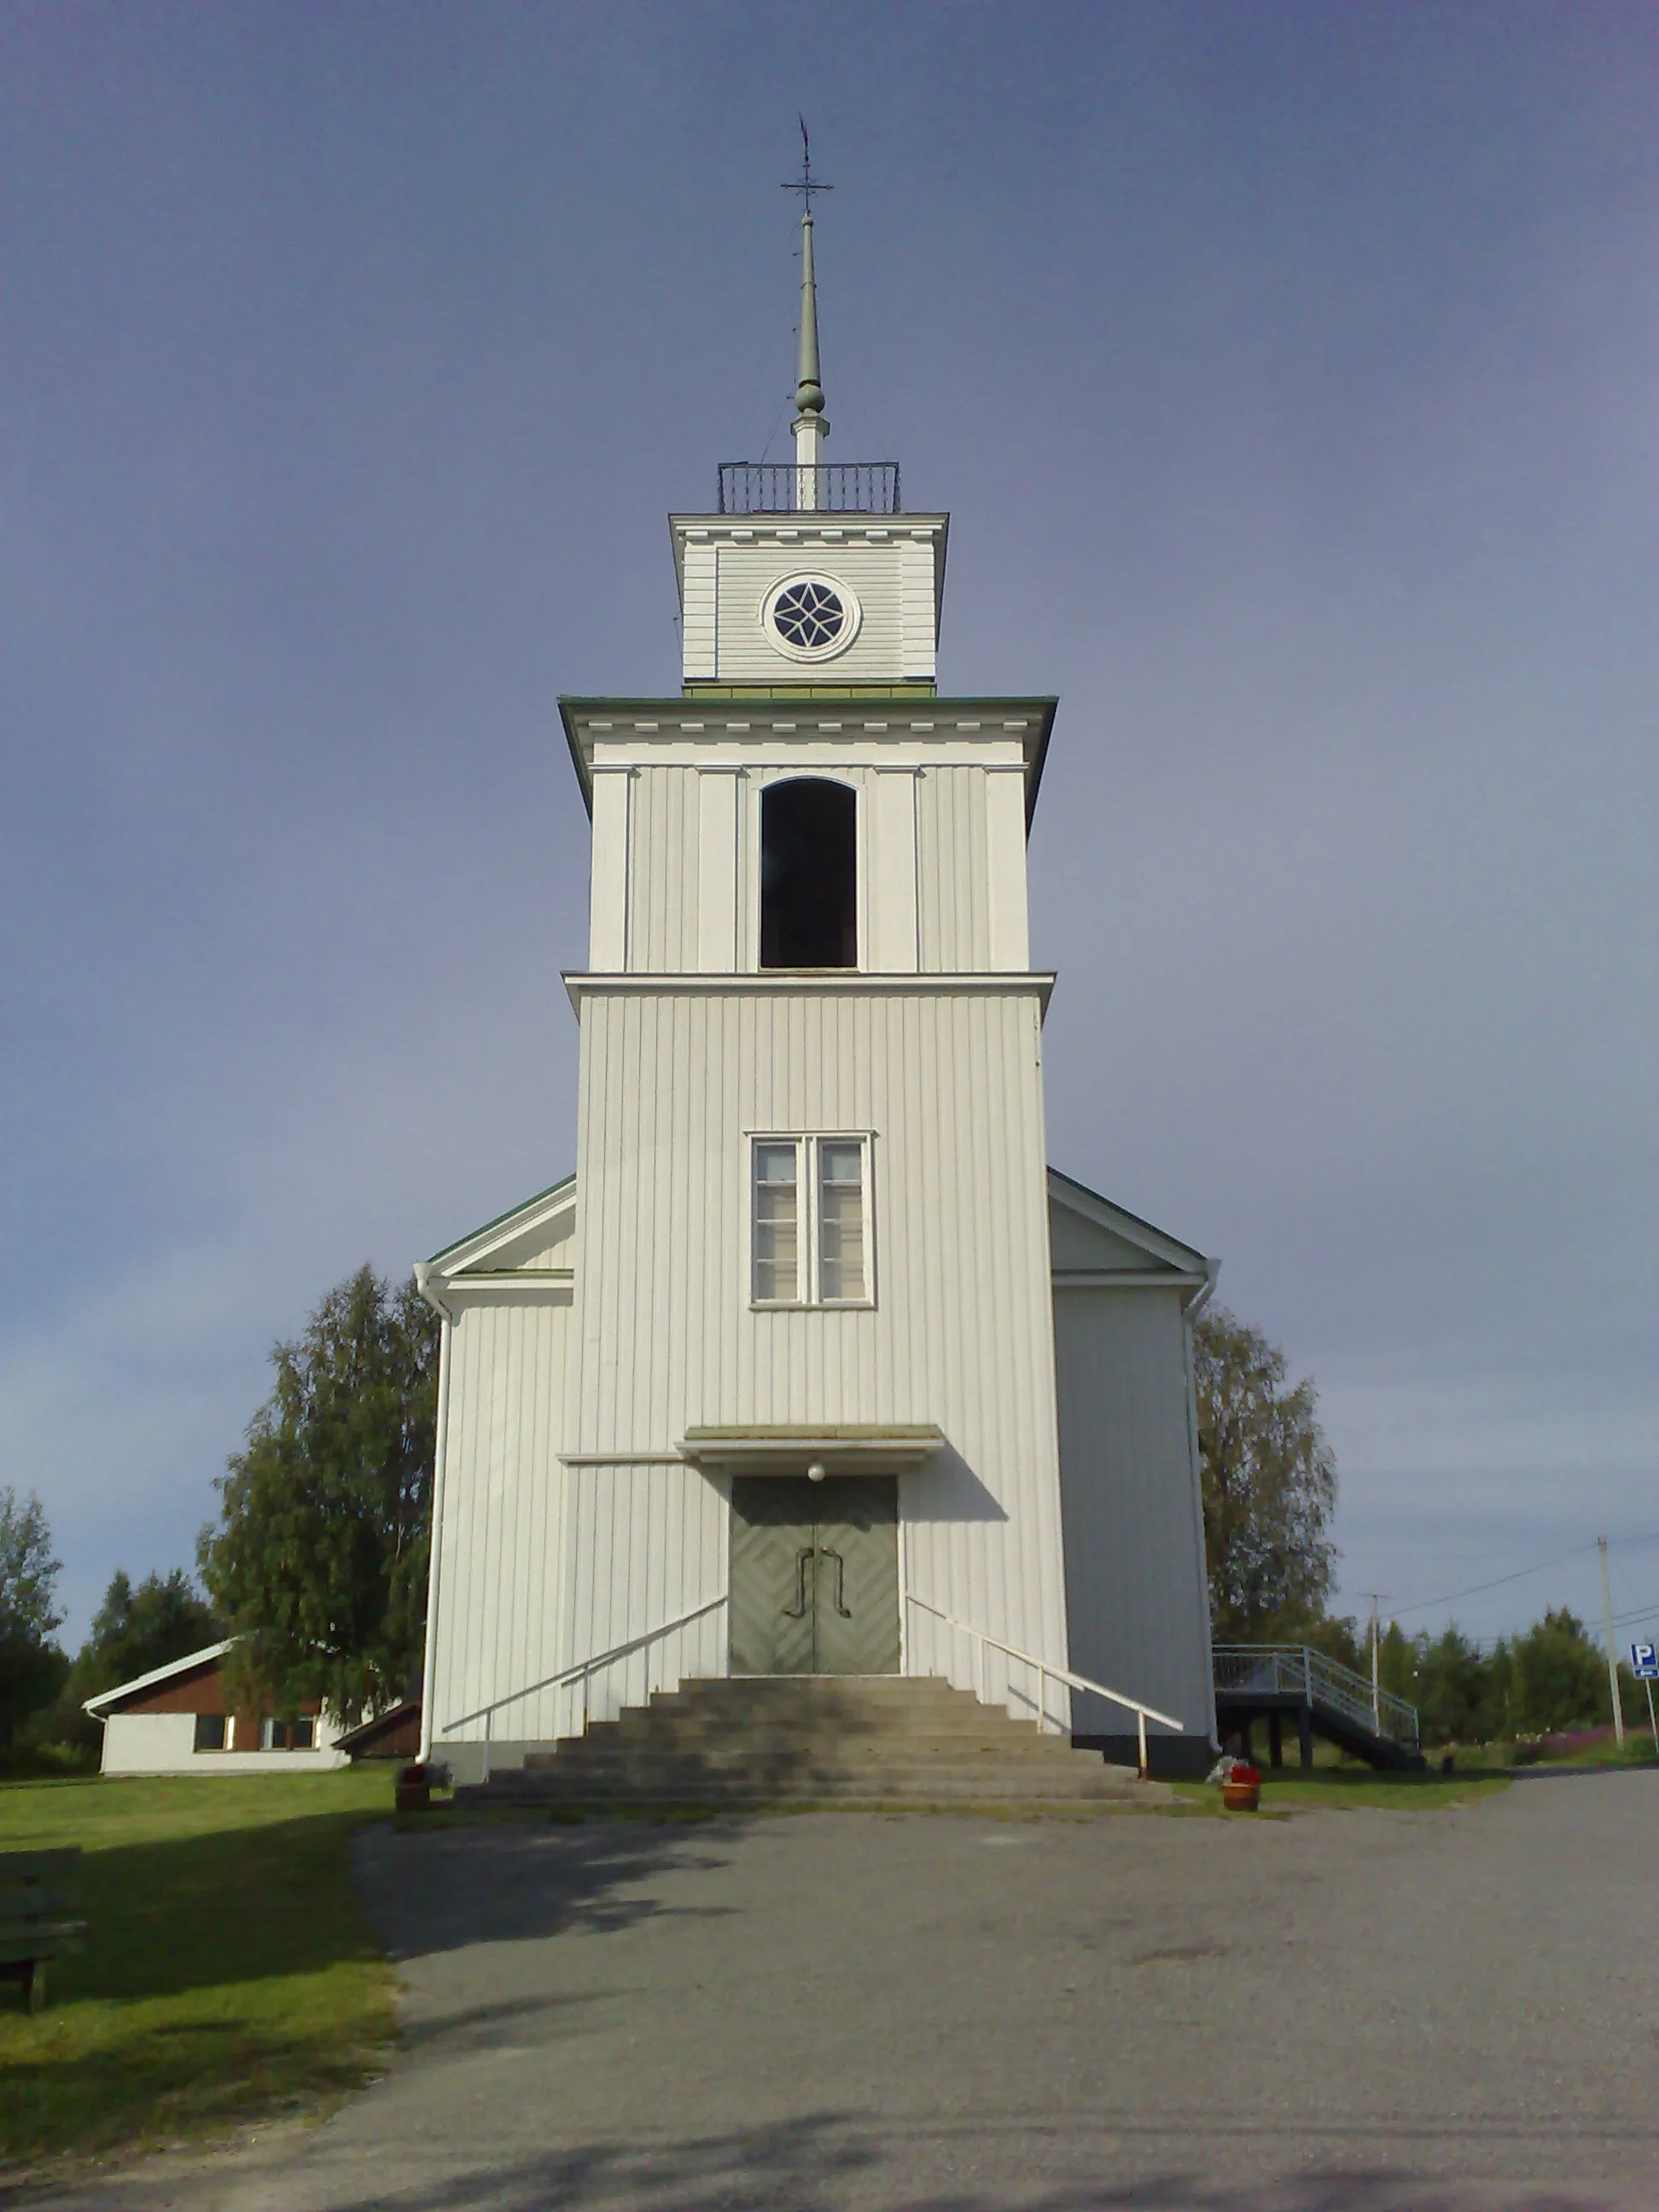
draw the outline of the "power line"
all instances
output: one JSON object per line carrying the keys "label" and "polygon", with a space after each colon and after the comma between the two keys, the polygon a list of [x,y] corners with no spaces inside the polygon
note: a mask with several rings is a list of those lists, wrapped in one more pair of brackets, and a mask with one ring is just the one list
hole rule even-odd
{"label": "power line", "polygon": [[[1395,1609],[1394,1617],[1457,1601],[1462,1598],[1501,1587],[1596,1549],[1595,1542],[1572,1548],[1538,1564],[1454,1593],[1422,1601],[1414,1601]],[[1614,1540],[1614,1549],[1620,1552],[1639,1548],[1659,1541],[1659,1531],[1642,1535]]]}
{"label": "power line", "polygon": [[1413,1602],[1395,1609],[1396,1620],[1402,1613],[1428,1609],[1503,1586],[1544,1571],[1565,1560],[1595,1550],[1594,1542],[1574,1547],[1534,1565],[1504,1575],[1459,1591]]}

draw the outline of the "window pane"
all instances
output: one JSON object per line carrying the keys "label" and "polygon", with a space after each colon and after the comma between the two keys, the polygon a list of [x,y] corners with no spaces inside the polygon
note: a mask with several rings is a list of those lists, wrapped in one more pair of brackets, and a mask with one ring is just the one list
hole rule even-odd
{"label": "window pane", "polygon": [[300,1717],[292,1725],[292,1747],[297,1750],[312,1748],[314,1741],[314,1722],[311,1717]]}
{"label": "window pane", "polygon": [[861,1146],[856,1144],[825,1143],[820,1148],[820,1296],[826,1300],[859,1300],[866,1296]]}
{"label": "window pane", "polygon": [[226,1717],[221,1715],[198,1715],[195,1717],[193,1748],[197,1752],[221,1751],[226,1747]]}
{"label": "window pane", "polygon": [[262,1717],[260,1726],[260,1749],[264,1750],[281,1749],[283,1746],[281,1726],[271,1716]]}
{"label": "window pane", "polygon": [[799,1299],[797,1150],[793,1145],[758,1145],[755,1148],[753,1297],[758,1301],[793,1303]]}

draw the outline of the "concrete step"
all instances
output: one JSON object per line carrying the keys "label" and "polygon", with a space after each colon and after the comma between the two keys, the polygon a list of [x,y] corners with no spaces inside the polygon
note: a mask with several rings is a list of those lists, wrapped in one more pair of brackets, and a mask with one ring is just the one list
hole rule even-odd
{"label": "concrete step", "polygon": [[769,1803],[1073,1805],[1152,1803],[1169,1793],[1070,1745],[936,1677],[796,1677],[691,1680],[545,1752],[531,1752],[521,1768],[498,1771],[489,1783],[457,1791],[459,1802],[599,1807],[605,1805],[762,1806]]}
{"label": "concrete step", "polygon": [[764,1708],[891,1711],[977,1705],[972,1692],[957,1689],[940,1678],[888,1675],[794,1675],[690,1680],[672,1691],[652,1692],[648,1710],[750,1711]]}
{"label": "concrete step", "polygon": [[588,1737],[605,1732],[625,1741],[649,1742],[729,1736],[753,1740],[774,1737],[854,1733],[872,1739],[899,1740],[919,1735],[945,1740],[958,1737],[1009,1743],[1056,1741],[1039,1731],[1034,1721],[1014,1720],[973,1704],[960,1711],[874,1713],[866,1711],[836,1716],[811,1711],[793,1715],[781,1710],[721,1715],[712,1712],[630,1711],[617,1721],[591,1724]]}
{"label": "concrete step", "polygon": [[677,1752],[762,1757],[811,1747],[860,1744],[875,1750],[930,1746],[954,1755],[1004,1757],[1014,1760],[1073,1756],[1067,1739],[1029,1729],[1004,1735],[984,1729],[872,1730],[862,1724],[834,1730],[819,1723],[797,1730],[779,1725],[726,1729],[702,1725],[639,1731],[628,1727],[602,1734],[597,1726],[585,1736],[560,1739],[550,1753],[532,1754],[540,1759],[624,1752],[637,1756],[670,1755]]}
{"label": "concrete step", "polygon": [[644,1746],[626,1742],[596,1746],[578,1739],[550,1753],[529,1753],[524,1760],[527,1772],[581,1771],[594,1773],[670,1767],[726,1771],[786,1771],[804,1764],[855,1765],[902,1762],[915,1765],[1006,1769],[1010,1772],[1071,1771],[1073,1765],[1101,1763],[1097,1754],[1073,1751],[1061,1739],[1037,1740],[1012,1747],[964,1739],[938,1741],[917,1738],[873,1740],[849,1736],[737,1743],[721,1739]]}
{"label": "concrete step", "polygon": [[659,1774],[609,1778],[601,1788],[582,1776],[526,1778],[516,1769],[456,1792],[459,1803],[596,1808],[622,1805],[763,1806],[788,1803],[958,1805],[1153,1805],[1170,1801],[1165,1786],[1097,1770],[1087,1778],[1045,1778],[1040,1785],[1003,1773],[921,1772],[896,1766],[886,1769],[803,1772],[781,1780],[676,1777]]}

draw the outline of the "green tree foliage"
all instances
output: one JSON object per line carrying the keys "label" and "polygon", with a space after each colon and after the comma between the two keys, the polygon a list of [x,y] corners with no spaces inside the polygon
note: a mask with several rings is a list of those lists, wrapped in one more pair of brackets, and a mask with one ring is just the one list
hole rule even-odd
{"label": "green tree foliage", "polygon": [[1415,1641],[1415,1682],[1406,1693],[1418,1705],[1424,1741],[1438,1744],[1490,1742],[1510,1733],[1507,1646],[1486,1656],[1454,1623],[1436,1637],[1420,1633]]}
{"label": "green tree foliage", "polygon": [[[1418,1707],[1422,1741],[1426,1747],[1492,1742],[1606,1725],[1612,1718],[1605,1655],[1575,1615],[1565,1608],[1547,1610],[1541,1620],[1517,1636],[1500,1638],[1485,1652],[1453,1623],[1436,1636],[1425,1632],[1409,1638],[1392,1622],[1379,1640],[1379,1681]],[[1369,1648],[1363,1644],[1351,1663],[1367,1673],[1370,1664]]]}
{"label": "green tree foliage", "polygon": [[19,1723],[50,1702],[60,1689],[68,1662],[52,1639],[62,1619],[53,1601],[61,1565],[53,1553],[43,1508],[34,1493],[22,1499],[10,1486],[0,1490],[0,1745],[9,1744]]}
{"label": "green tree foliage", "polygon": [[1322,1616],[1333,1577],[1334,1550],[1326,1534],[1337,1496],[1335,1460],[1317,1421],[1316,1387],[1307,1379],[1288,1388],[1284,1353],[1224,1309],[1205,1314],[1195,1326],[1195,1381],[1212,1632],[1218,1641],[1261,1642],[1296,1637]]}
{"label": "green tree foliage", "polygon": [[241,1638],[226,1666],[233,1696],[290,1717],[302,1699],[321,1697],[347,1724],[400,1697],[420,1663],[423,1630],[435,1415],[438,1322],[410,1284],[395,1291],[366,1267],[327,1293],[298,1341],[275,1347],[276,1389],[249,1425],[246,1446],[219,1479],[221,1522],[204,1531],[198,1552],[204,1583],[227,1629]]}
{"label": "green tree foliage", "polygon": [[1534,1735],[1611,1723],[1612,1712],[1605,1654],[1588,1637],[1583,1624],[1566,1607],[1550,1610],[1510,1647],[1509,1656],[1516,1733]]}

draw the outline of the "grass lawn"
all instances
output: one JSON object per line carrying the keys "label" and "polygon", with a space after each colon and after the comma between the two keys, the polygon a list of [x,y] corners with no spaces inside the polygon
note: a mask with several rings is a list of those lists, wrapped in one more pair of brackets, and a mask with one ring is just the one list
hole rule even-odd
{"label": "grass lawn", "polygon": [[[1261,1812],[1282,1814],[1321,1808],[1381,1807],[1394,1810],[1424,1811],[1469,1804],[1510,1787],[1508,1772],[1474,1770],[1443,1776],[1437,1772],[1378,1774],[1364,1766],[1316,1765],[1310,1774],[1289,1765],[1278,1771],[1262,1767]],[[1182,1798],[1224,1815],[1218,1788],[1202,1784],[1177,1784]],[[1231,1814],[1225,1817],[1248,1820],[1249,1814]]]}
{"label": "grass lawn", "polygon": [[392,1974],[349,1878],[349,1837],[369,1817],[390,1815],[391,1771],[385,1767],[313,1776],[104,1780],[96,1778],[0,1782],[0,1851],[81,1844],[87,1949],[49,1968],[47,2009],[33,2020],[21,2010],[15,1988],[0,1990],[0,2156],[15,2167],[67,2153],[84,2155],[213,2134],[262,2114],[325,2104],[364,2081],[392,2033]]}

